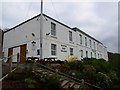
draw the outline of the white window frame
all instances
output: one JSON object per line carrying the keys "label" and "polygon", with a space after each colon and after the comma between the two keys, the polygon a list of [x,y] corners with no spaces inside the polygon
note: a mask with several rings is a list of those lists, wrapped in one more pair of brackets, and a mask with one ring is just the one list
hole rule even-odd
{"label": "white window frame", "polygon": [[69,31],[69,41],[73,41],[72,35],[72,31]]}
{"label": "white window frame", "polygon": [[51,55],[56,56],[57,54],[57,45],[55,44],[51,44]]}
{"label": "white window frame", "polygon": [[88,51],[86,51],[86,58],[88,58]]}
{"label": "white window frame", "polygon": [[80,50],[81,54],[81,58],[83,58],[83,50]]}
{"label": "white window frame", "polygon": [[91,42],[93,41],[89,40],[90,45],[90,49],[92,47],[92,43]]}
{"label": "white window frame", "polygon": [[70,48],[70,54],[72,57],[73,53],[73,48]]}
{"label": "white window frame", "polygon": [[87,46],[87,37],[85,37],[85,46]]}
{"label": "white window frame", "polygon": [[52,22],[51,23],[51,34],[52,36],[56,36],[56,24]]}
{"label": "white window frame", "polygon": [[80,44],[82,44],[82,35],[80,33]]}

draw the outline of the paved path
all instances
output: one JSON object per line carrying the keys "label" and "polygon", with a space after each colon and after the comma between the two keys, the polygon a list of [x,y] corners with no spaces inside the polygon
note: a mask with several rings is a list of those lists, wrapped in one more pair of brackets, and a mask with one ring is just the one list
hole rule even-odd
{"label": "paved path", "polygon": [[[6,75],[7,74],[8,74],[9,67],[9,63],[6,63],[2,64],[2,77]],[[12,64],[12,69],[14,69],[15,68],[17,64]]]}

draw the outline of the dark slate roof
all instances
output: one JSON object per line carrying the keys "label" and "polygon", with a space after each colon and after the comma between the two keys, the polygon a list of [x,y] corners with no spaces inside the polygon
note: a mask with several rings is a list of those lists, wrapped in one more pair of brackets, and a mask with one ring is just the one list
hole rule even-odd
{"label": "dark slate roof", "polygon": [[[74,28],[69,27],[69,26],[58,21],[44,14],[42,15],[44,16],[62,25],[74,31],[78,31],[89,37],[98,42],[102,44],[102,43],[89,35],[76,27]],[[6,33],[20,26],[29,21],[34,19],[35,18],[39,17],[41,14],[39,14],[35,16],[17,25],[10,29],[6,31],[3,32]]]}

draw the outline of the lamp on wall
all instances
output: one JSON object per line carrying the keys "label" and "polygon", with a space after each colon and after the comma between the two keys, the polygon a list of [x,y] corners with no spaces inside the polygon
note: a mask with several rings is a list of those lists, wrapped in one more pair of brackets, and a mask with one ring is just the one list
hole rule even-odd
{"label": "lamp on wall", "polygon": [[35,46],[36,42],[34,41],[31,42],[32,46],[32,50],[35,50],[36,47]]}
{"label": "lamp on wall", "polygon": [[33,46],[34,45],[37,43],[34,41],[31,42]]}
{"label": "lamp on wall", "polygon": [[50,33],[46,33],[47,36],[51,34]]}

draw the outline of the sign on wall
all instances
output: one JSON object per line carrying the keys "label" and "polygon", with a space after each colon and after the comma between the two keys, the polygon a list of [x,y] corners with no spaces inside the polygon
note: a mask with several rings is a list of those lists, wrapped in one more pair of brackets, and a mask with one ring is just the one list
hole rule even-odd
{"label": "sign on wall", "polygon": [[61,52],[67,52],[67,46],[65,45],[61,45]]}

